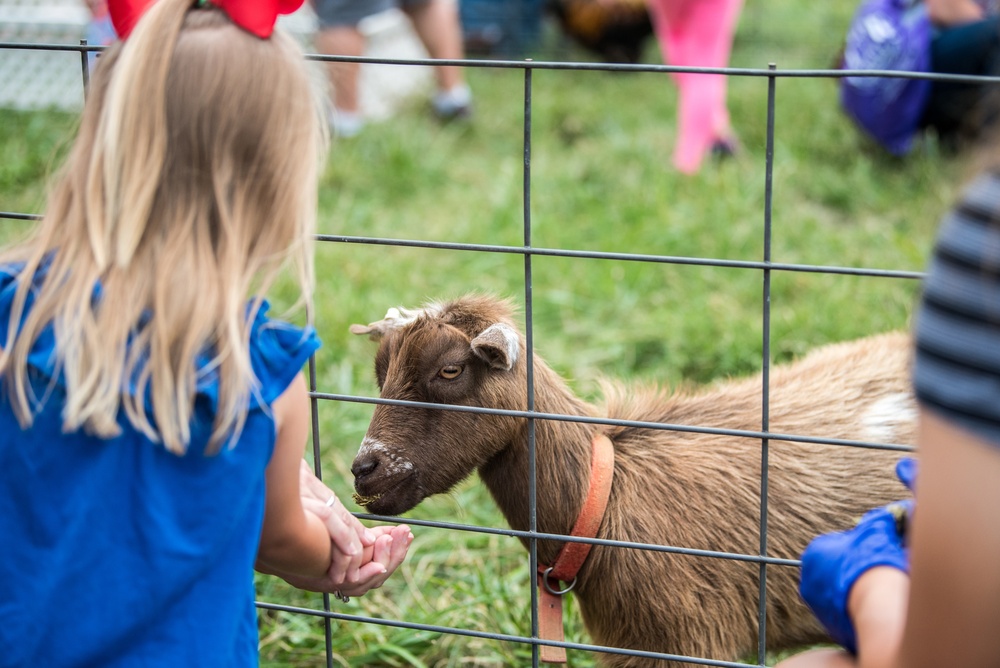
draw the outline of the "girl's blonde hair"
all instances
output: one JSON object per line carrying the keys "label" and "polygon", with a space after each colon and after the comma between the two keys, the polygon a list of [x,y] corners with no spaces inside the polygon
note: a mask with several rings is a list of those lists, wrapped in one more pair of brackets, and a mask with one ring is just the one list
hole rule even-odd
{"label": "girl's blonde hair", "polygon": [[[157,0],[124,43],[115,45],[100,58],[76,141],[51,196],[45,216],[30,239],[0,254],[0,262],[21,272],[6,341],[0,341],[0,367],[9,400],[23,427],[30,425],[41,401],[33,392],[26,366],[31,347],[48,325],[53,325],[66,391],[62,428],[109,438],[118,434],[120,408],[134,427],[179,455],[188,448],[197,382],[206,374],[218,375],[218,408],[209,445],[213,451],[242,430],[247,403],[256,386],[248,351],[249,330],[264,295],[287,262],[293,266],[309,317],[314,278],[312,255],[317,182],[327,142],[320,97],[299,46],[278,30],[266,41],[241,30],[216,8],[191,9],[191,0]],[[33,278],[41,281],[30,310],[24,313]],[[198,359],[207,353],[211,361],[199,367]]]}

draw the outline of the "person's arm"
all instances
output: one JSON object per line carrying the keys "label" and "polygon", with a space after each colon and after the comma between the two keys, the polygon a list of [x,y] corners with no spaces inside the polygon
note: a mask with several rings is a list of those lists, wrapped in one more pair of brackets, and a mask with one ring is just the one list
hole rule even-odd
{"label": "person's arm", "polygon": [[875,567],[861,576],[853,588],[848,601],[848,609],[858,634],[858,666],[892,666],[898,655],[905,627],[910,583],[909,575],[897,569],[888,567]]}
{"label": "person's arm", "polygon": [[974,22],[984,18],[984,13],[981,7],[973,0],[925,0],[928,15],[934,25],[943,26],[950,26]]}
{"label": "person's arm", "polygon": [[857,656],[838,648],[822,648],[799,654],[777,664],[776,668],[887,668],[895,666],[905,626],[906,611],[909,586],[909,577],[899,569],[887,567],[875,567],[862,575],[852,588],[848,601],[848,610],[855,625],[859,651]]}
{"label": "person's arm", "polygon": [[[263,568],[309,577],[323,577],[330,567],[335,552],[325,522],[334,510],[322,503],[306,509],[300,496],[300,468],[309,427],[308,414],[308,393],[304,377],[300,374],[272,405],[276,428],[276,441],[273,454],[266,470],[266,491],[265,514],[258,552],[258,563]],[[361,540],[355,540],[345,550],[351,557],[360,561],[362,554]]]}
{"label": "person's arm", "polygon": [[[257,571],[278,576],[297,588],[316,592],[337,593],[346,596],[360,596],[372,589],[380,587],[403,562],[413,538],[408,525],[383,526],[368,530],[350,513],[323,482],[317,478],[306,461],[300,462],[300,495],[306,507],[326,506],[328,500],[333,500],[332,511],[324,522],[334,544],[334,555],[327,573],[322,577],[306,577],[280,571],[258,562]],[[359,562],[344,551],[360,537],[363,551]]]}
{"label": "person's arm", "polygon": [[876,567],[859,576],[849,594],[848,609],[857,637],[858,657],[842,650],[824,649],[801,654],[780,663],[777,668],[931,668],[1000,665],[1000,569],[997,565],[1000,552],[1000,446],[991,444],[923,409],[917,443],[921,457],[916,509],[910,525],[910,578],[897,569]]}
{"label": "person's arm", "polygon": [[899,662],[893,665],[906,667],[941,666],[1000,666],[1000,519],[1000,445],[988,442],[924,409],[918,436],[921,466],[917,487],[918,502],[913,531],[910,602]]}

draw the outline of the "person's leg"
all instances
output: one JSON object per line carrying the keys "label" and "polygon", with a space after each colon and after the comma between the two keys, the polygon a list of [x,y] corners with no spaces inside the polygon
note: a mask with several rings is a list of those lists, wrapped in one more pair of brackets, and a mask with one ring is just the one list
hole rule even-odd
{"label": "person's leg", "polygon": [[[333,102],[336,109],[356,113],[360,113],[360,102],[358,86],[359,63],[329,62],[326,64],[333,95]],[[315,37],[316,47],[320,53],[331,55],[362,56],[366,44],[365,39],[356,26],[334,26],[319,30]]]}
{"label": "person's leg", "polygon": [[[701,21],[715,22],[717,26],[715,33],[716,39],[706,46],[705,59],[715,63],[714,67],[728,67],[739,16],[743,5],[743,0],[722,0],[718,4],[718,14],[703,17]],[[727,103],[728,78],[720,75],[715,77],[717,89],[716,97],[714,98],[713,131],[716,142],[733,140],[733,135]],[[699,6],[704,8],[709,2]]]}
{"label": "person's leg", "polygon": [[[670,65],[696,67],[726,67],[728,63],[734,31],[743,0],[651,0],[649,4],[655,30],[666,62]],[[716,145],[723,146],[731,153],[734,143],[726,103],[727,82],[725,76],[694,73],[678,73],[674,77],[679,90],[678,113],[678,134],[673,161],[678,170],[687,173],[697,172],[706,153]]]}
{"label": "person's leg", "polygon": [[[453,60],[464,59],[463,38],[456,0],[403,0],[401,7],[410,19],[417,35],[427,50],[431,58]],[[462,68],[454,66],[434,66],[437,92],[434,98],[434,108],[440,117],[449,118],[467,115],[471,109],[471,94],[465,82]]]}
{"label": "person's leg", "polygon": [[[391,7],[391,0],[314,0],[314,6],[319,22],[319,29],[315,37],[315,46],[319,53],[327,55],[362,56],[366,46],[366,40],[358,26],[362,19]],[[364,124],[360,101],[359,87],[360,63],[328,62],[326,68],[331,90],[333,111],[330,122],[336,134],[342,137],[349,137],[358,133]]]}

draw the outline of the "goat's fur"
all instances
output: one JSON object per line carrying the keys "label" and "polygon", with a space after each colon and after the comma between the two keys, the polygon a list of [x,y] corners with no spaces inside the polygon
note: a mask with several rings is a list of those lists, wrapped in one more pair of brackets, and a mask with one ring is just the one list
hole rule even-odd
{"label": "goat's fur", "polygon": [[[591,433],[602,431],[613,441],[616,455],[612,493],[597,537],[753,555],[760,550],[761,440],[753,438],[536,419],[537,530],[568,535],[582,504],[588,482]],[[757,647],[759,567],[757,563],[596,545],[580,573],[574,592],[594,643],[728,661],[752,655]],[[368,511],[390,515],[406,512],[428,496],[445,492],[476,469],[512,528],[529,529],[527,419],[405,406],[378,405],[353,467],[356,491],[369,499]],[[471,296],[413,311],[392,309],[387,319],[351,330],[380,340],[375,367],[382,398],[526,411],[525,342],[515,328],[511,304],[490,297]],[[916,410],[909,389],[909,338],[900,332],[822,348],[793,364],[770,370],[769,433],[904,444],[914,443]],[[770,557],[797,559],[808,541],[819,533],[849,528],[867,509],[908,495],[893,473],[898,451],[770,440],[768,457],[767,552]],[[721,383],[698,392],[675,393],[608,383],[605,406],[594,406],[579,399],[537,355],[533,358],[536,412],[754,431],[762,427],[762,382],[760,376]],[[826,636],[797,595],[798,569],[774,564],[766,569],[767,648],[777,650],[825,640]],[[617,668],[674,664],[606,653],[604,663]],[[552,563],[561,542],[539,541],[539,562]]]}

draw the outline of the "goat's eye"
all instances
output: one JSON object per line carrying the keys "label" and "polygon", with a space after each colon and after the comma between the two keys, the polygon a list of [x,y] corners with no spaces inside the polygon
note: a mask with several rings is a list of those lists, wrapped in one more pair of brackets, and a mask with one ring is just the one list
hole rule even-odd
{"label": "goat's eye", "polygon": [[446,365],[440,369],[439,376],[448,380],[454,379],[461,375],[463,371],[463,367],[458,365]]}

